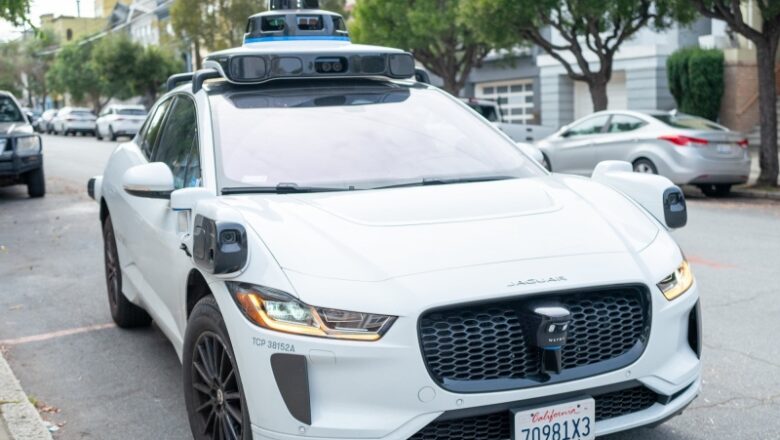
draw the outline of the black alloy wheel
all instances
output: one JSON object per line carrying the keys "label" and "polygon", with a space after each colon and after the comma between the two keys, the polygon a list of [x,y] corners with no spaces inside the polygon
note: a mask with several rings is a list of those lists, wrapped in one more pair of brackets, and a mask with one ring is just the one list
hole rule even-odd
{"label": "black alloy wheel", "polygon": [[211,295],[198,302],[191,315],[185,337],[184,372],[185,399],[192,432],[195,440],[246,440],[252,438],[250,423],[239,372],[227,332],[216,302]]}

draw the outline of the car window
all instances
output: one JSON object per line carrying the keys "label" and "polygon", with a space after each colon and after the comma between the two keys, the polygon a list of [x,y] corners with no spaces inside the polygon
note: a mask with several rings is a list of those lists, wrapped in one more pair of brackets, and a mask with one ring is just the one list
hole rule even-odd
{"label": "car window", "polygon": [[22,115],[20,111],[13,100],[7,96],[0,96],[0,122],[24,122],[25,120]]}
{"label": "car window", "polygon": [[614,114],[610,120],[607,130],[610,133],[620,133],[633,131],[647,124],[646,122],[636,117],[626,115]]}
{"label": "car window", "polygon": [[703,118],[682,113],[678,113],[674,114],[654,114],[653,117],[672,127],[683,129],[704,130],[727,131],[725,127]]}
{"label": "car window", "polygon": [[155,111],[154,115],[149,119],[148,119],[141,136],[140,148],[147,158],[151,158],[153,154],[154,145],[160,130],[166,111],[170,105],[171,101],[170,99],[160,104]]}
{"label": "car window", "polygon": [[117,115],[134,116],[144,116],[146,115],[146,111],[142,109],[119,109],[114,111]]}
{"label": "car window", "polygon": [[193,145],[197,140],[197,122],[195,105],[193,101],[186,97],[176,97],[168,116],[165,120],[158,145],[154,154],[153,161],[166,163],[170,167],[174,177],[174,187],[178,189],[186,187],[199,186],[200,180],[200,175],[193,175],[192,180],[188,180],[189,162]]}
{"label": "car window", "polygon": [[481,115],[491,122],[501,122],[495,106],[489,105],[482,105],[474,103],[468,103],[469,106],[476,111]]}
{"label": "car window", "polygon": [[609,118],[609,115],[602,115],[589,118],[582,122],[576,124],[571,127],[564,133],[563,137],[573,137],[589,135],[601,133],[605,124]]}

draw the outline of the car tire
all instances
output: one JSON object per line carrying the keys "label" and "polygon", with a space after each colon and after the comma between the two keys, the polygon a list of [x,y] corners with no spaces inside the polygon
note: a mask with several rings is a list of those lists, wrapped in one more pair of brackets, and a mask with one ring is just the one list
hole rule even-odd
{"label": "car tire", "polygon": [[118,136],[116,134],[113,129],[113,127],[109,125],[109,139],[113,142],[117,141]]}
{"label": "car tire", "polygon": [[732,185],[730,184],[705,184],[701,185],[698,185],[703,194],[708,197],[717,198],[725,197],[729,195],[731,191]]}
{"label": "car tire", "polygon": [[29,197],[34,198],[39,198],[45,196],[45,180],[44,171],[42,167],[35,170],[28,172],[25,177],[28,193]]}
{"label": "car tire", "polygon": [[95,136],[98,141],[102,141],[103,139],[103,137],[100,131],[99,126],[95,131]]}
{"label": "car tire", "polygon": [[658,174],[658,170],[654,163],[648,159],[642,158],[633,161],[633,171],[635,172],[649,174]]}
{"label": "car tire", "polygon": [[197,302],[189,318],[184,339],[183,356],[183,377],[186,407],[192,433],[195,440],[210,440],[214,438],[233,440],[250,440],[252,436],[249,417],[240,376],[228,333],[215,299],[209,295]]}
{"label": "car tire", "polygon": [[145,310],[129,301],[122,292],[122,276],[121,269],[111,217],[108,215],[103,224],[104,256],[104,263],[109,303],[111,315],[118,327],[123,328],[147,327],[151,322],[151,318]]}

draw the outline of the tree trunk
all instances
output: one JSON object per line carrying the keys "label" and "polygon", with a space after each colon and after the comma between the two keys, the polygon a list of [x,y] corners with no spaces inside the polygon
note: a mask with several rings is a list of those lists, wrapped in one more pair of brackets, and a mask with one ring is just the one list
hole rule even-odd
{"label": "tree trunk", "polygon": [[443,89],[451,94],[456,97],[458,97],[460,92],[460,87],[458,86],[457,75],[456,73],[449,73],[442,76],[443,83]]}
{"label": "tree trunk", "polygon": [[200,51],[200,43],[198,39],[195,39],[193,43],[194,45],[194,53],[195,65],[193,70],[196,71],[201,69],[202,63],[202,59]]}
{"label": "tree trunk", "polygon": [[596,112],[606,110],[608,106],[607,83],[608,82],[598,79],[588,83],[590,93],[593,106],[593,111]]}
{"label": "tree trunk", "polygon": [[775,55],[777,51],[777,44],[765,43],[756,43],[757,55],[760,123],[761,145],[759,155],[760,173],[757,184],[774,186],[778,186],[778,174],[777,111],[776,105],[777,101],[775,66]]}

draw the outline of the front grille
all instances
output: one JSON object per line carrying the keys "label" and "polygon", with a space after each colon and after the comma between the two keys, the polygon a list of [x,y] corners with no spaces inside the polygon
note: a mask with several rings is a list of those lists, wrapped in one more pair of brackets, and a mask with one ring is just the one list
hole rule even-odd
{"label": "front grille", "polygon": [[[411,437],[410,440],[511,440],[512,414],[509,409],[504,411],[459,419],[445,420],[436,420]],[[639,386],[594,396],[597,422],[641,411],[649,408],[659,400],[659,395],[643,386]]]}
{"label": "front grille", "polygon": [[[649,329],[649,301],[646,289],[636,286],[561,293],[519,298],[482,304],[461,306],[428,312],[421,317],[419,327],[423,356],[430,373],[443,388],[459,392],[479,392],[515,389],[576,379],[620,368],[633,362],[641,355]],[[533,305],[559,305],[569,310],[572,315],[566,344],[561,351],[563,373],[549,377],[541,374],[539,350],[529,341],[536,329],[526,329],[521,313]]]}

